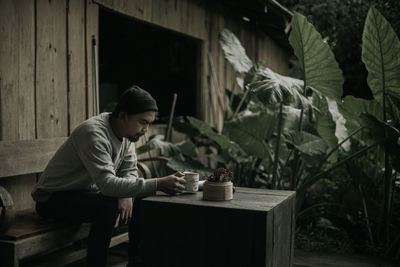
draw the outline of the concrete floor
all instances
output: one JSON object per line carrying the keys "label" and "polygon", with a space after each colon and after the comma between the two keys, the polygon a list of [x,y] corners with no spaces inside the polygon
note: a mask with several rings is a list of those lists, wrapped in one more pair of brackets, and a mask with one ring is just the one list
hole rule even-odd
{"label": "concrete floor", "polygon": [[330,253],[324,253],[308,252],[300,250],[295,250],[294,255],[294,262],[293,267],[400,267],[400,262],[399,264],[391,263],[371,257],[354,255],[342,255]]}
{"label": "concrete floor", "polygon": [[[389,263],[378,259],[365,256],[349,255],[341,255],[329,253],[322,253],[308,252],[300,250],[295,250],[294,255],[294,262],[293,267],[399,267],[400,263]],[[126,267],[127,263],[127,243],[122,244],[110,249],[110,253],[108,267]],[[70,267],[85,267],[85,261],[80,261],[75,263],[67,266]],[[245,267],[252,267],[250,266],[242,266]]]}

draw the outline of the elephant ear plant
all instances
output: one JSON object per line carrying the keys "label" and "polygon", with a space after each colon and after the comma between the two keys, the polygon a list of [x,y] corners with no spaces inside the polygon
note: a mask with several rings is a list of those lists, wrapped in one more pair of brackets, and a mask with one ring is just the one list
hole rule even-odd
{"label": "elephant ear plant", "polygon": [[[238,89],[226,91],[230,101],[226,111],[223,130],[220,134],[206,122],[190,117],[186,118],[185,131],[190,130],[189,139],[181,148],[196,147],[196,153],[183,152],[173,156],[168,164],[172,167],[183,166],[187,169],[193,162],[197,168],[210,172],[210,168],[225,167],[235,172],[235,185],[255,187],[260,186],[276,189],[287,189],[296,190],[296,203],[298,213],[310,189],[321,179],[335,179],[333,171],[341,167],[355,166],[360,157],[372,153],[378,155],[375,169],[377,174],[383,161],[384,178],[382,226],[387,243],[390,238],[389,230],[393,193],[393,180],[400,168],[400,148],[399,144],[400,110],[400,45],[399,40],[390,25],[375,8],[371,8],[367,17],[363,35],[362,58],[368,71],[368,83],[374,95],[374,100],[360,99],[348,96],[341,100],[343,80],[342,73],[329,46],[305,17],[298,13],[293,15],[289,40],[301,69],[301,77],[295,78],[278,74],[260,62],[254,63],[247,55],[240,42],[232,32],[226,29],[220,33],[220,44],[227,60],[231,63],[237,74],[235,81]],[[199,163],[200,158],[198,152],[201,147],[205,153],[206,160],[217,166],[205,166]],[[363,199],[365,216],[367,217],[368,207],[365,194],[361,194]],[[374,238],[371,226],[367,219],[370,241]],[[396,237],[390,246],[400,243],[400,237]],[[354,179],[359,184],[363,179]],[[378,146],[385,153],[379,153]],[[385,155],[381,161],[379,154]]]}
{"label": "elephant ear plant", "polygon": [[[385,170],[384,177],[383,223],[382,223],[385,241],[388,245],[390,239],[389,232],[390,218],[392,203],[391,204],[393,191],[392,187],[394,178],[392,171],[394,167],[398,172],[400,168],[399,162],[400,152],[398,141],[398,131],[400,124],[399,108],[400,98],[400,41],[393,29],[387,20],[380,14],[376,8],[372,7],[369,11],[367,16],[363,34],[362,59],[368,71],[368,77],[367,81],[372,91],[375,100],[381,105],[382,111],[382,118],[376,118],[377,120],[381,119],[381,123],[384,136],[387,141],[383,144],[384,153],[384,166]],[[397,138],[389,138],[391,131],[397,133]]]}
{"label": "elephant ear plant", "polygon": [[[293,78],[278,74],[259,63],[252,65],[248,72],[244,73],[243,86],[243,98],[249,98],[264,105],[261,114],[278,113],[269,124],[261,123],[246,126],[249,138],[253,137],[254,133],[263,132],[271,134],[265,135],[258,134],[256,139],[258,144],[266,144],[269,149],[263,149],[263,145],[258,145],[258,152],[253,154],[260,164],[253,167],[263,167],[264,172],[269,174],[263,176],[271,181],[267,182],[273,189],[297,188],[297,203],[299,208],[306,192],[312,185],[346,162],[362,154],[374,145],[349,155],[342,161],[331,164],[329,160],[333,154],[338,152],[354,134],[349,134],[344,126],[343,119],[341,124],[337,123],[337,118],[343,118],[338,110],[338,103],[342,94],[342,86],[343,80],[341,72],[331,50],[311,24],[301,15],[295,12],[292,22],[292,31],[289,39],[302,68],[303,80]],[[238,72],[243,69],[234,66],[242,66],[241,62],[246,62],[245,66],[249,66],[247,56],[243,56],[244,49],[237,48],[227,50],[224,46],[231,44],[238,46],[241,42],[231,42],[236,37],[228,30],[224,30],[220,38],[227,60],[233,65]],[[244,142],[236,138],[236,133],[240,127],[236,122],[250,121],[243,118],[255,115],[247,111],[247,115],[237,114],[225,122],[224,133],[237,143],[243,148],[254,142]],[[288,110],[298,112],[299,116],[289,117]],[[269,158],[262,154],[260,150],[267,151]],[[235,58],[234,51],[239,51]],[[303,125],[306,120],[307,128]],[[241,103],[245,102],[242,98]],[[288,175],[291,179],[287,180]]]}

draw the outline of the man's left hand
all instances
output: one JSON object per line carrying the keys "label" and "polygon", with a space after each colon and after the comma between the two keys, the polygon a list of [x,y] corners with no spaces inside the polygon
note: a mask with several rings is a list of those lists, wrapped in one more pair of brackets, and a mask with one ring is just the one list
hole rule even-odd
{"label": "man's left hand", "polygon": [[131,220],[132,216],[132,211],[133,205],[132,198],[119,198],[118,207],[120,211],[120,221],[123,223],[127,223]]}

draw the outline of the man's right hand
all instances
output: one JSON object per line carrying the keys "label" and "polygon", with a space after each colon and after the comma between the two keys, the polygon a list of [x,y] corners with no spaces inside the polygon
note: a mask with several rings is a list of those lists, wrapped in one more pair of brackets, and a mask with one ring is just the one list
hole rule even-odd
{"label": "man's right hand", "polygon": [[168,176],[162,177],[157,179],[157,190],[161,191],[165,193],[173,195],[173,194],[180,193],[185,189],[184,185],[186,182],[184,178],[181,178],[185,175],[180,172],[177,172],[173,174]]}

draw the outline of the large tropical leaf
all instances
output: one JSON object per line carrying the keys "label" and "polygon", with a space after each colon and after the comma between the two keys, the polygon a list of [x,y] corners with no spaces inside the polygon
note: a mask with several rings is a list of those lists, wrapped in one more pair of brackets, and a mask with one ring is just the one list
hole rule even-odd
{"label": "large tropical leaf", "polygon": [[197,157],[198,153],[198,151],[196,146],[189,138],[188,140],[184,140],[176,144],[179,148],[180,152],[184,155],[188,157],[194,158]]}
{"label": "large tropical leaf", "polygon": [[265,112],[261,113],[258,113],[239,116],[237,119],[230,121],[225,122],[224,127],[224,133],[228,136],[240,146],[247,154],[255,156],[259,158],[266,158],[269,154],[269,148],[265,141],[271,137],[275,129],[276,117],[274,114],[269,114]]}
{"label": "large tropical leaf", "polygon": [[317,136],[306,132],[304,131],[290,131],[285,134],[287,141],[303,154],[307,155],[308,156],[324,156],[326,153],[328,147],[324,141],[324,140]]}
{"label": "large tropical leaf", "polygon": [[294,107],[303,108],[311,107],[311,101],[307,97],[303,95],[303,90],[304,82],[301,80],[278,74],[266,67],[260,64],[256,64],[247,74],[244,83],[247,88],[258,97],[258,98],[264,105],[268,105],[283,102],[293,105]]}
{"label": "large tropical leaf", "polygon": [[179,153],[180,153],[180,151],[178,147],[174,144],[169,142],[164,141],[164,136],[162,135],[154,135],[150,137],[148,142],[142,146],[138,147],[136,150],[137,154],[141,154],[150,151],[154,149],[159,149],[162,156],[173,156]]}
{"label": "large tropical leaf", "polygon": [[[301,114],[301,109],[295,108],[291,106],[288,106],[284,105],[283,108],[283,131],[300,129],[299,128],[299,126]],[[302,123],[302,129],[310,133],[316,134],[315,124],[314,126],[314,120],[312,116],[313,113],[312,110],[308,110],[303,114]],[[274,107],[275,112],[277,113],[279,107]],[[268,107],[267,110],[271,108],[272,107]]]}
{"label": "large tropical leaf", "polygon": [[382,108],[376,100],[369,100],[355,97],[351,96],[346,96],[342,101],[338,102],[339,111],[343,116],[346,120],[345,125],[349,132],[353,132],[362,126],[360,122],[360,115],[363,113],[367,113],[372,115],[378,119],[383,120],[382,112]]}
{"label": "large tropical leaf", "polygon": [[367,16],[363,34],[362,53],[362,59],[368,71],[368,77],[367,82],[371,89],[375,99],[383,106],[383,97],[390,96],[397,99],[400,99],[400,41],[390,24],[379,12],[376,8],[371,7]]}
{"label": "large tropical leaf", "polygon": [[238,151],[242,151],[242,150],[238,145],[234,143],[225,136],[226,135],[219,134],[211,128],[211,126],[205,122],[190,116],[187,117],[187,118],[191,125],[197,129],[201,134],[207,137],[217,143],[223,150],[230,149],[236,150]]}
{"label": "large tropical leaf", "polygon": [[332,119],[335,124],[335,135],[338,141],[338,143],[341,143],[341,148],[345,151],[349,151],[350,149],[350,145],[351,145],[349,140],[344,142],[344,143],[341,142],[343,142],[349,135],[349,133],[345,125],[346,121],[346,120],[339,110],[338,105],[336,101],[326,97],[326,100],[328,105],[328,109],[332,118]]}
{"label": "large tropical leaf", "polygon": [[393,155],[400,155],[400,147],[399,142],[400,138],[400,134],[399,130],[388,124],[376,118],[370,114],[362,113],[360,117],[361,118],[361,122],[368,130],[371,140],[382,140],[386,138],[385,142],[381,144],[385,151]]}
{"label": "large tropical leaf", "polygon": [[296,56],[300,62],[301,67],[304,73],[304,79],[306,86],[309,86],[322,95],[335,99],[340,99],[342,95],[342,90],[343,78],[342,73],[328,44],[322,40],[321,35],[316,30],[312,24],[308,22],[304,16],[294,11],[294,15],[291,22],[292,30],[289,37],[289,41],[293,49]]}
{"label": "large tropical leaf", "polygon": [[[319,135],[326,143],[330,149],[334,149],[338,143],[338,139],[335,134],[336,130],[336,124],[329,110],[328,102],[326,97],[320,97],[316,95],[313,95],[313,101],[315,106],[318,107],[322,114],[316,114],[315,118],[316,122],[316,128]],[[336,151],[330,156],[329,160],[332,162],[336,161],[338,157],[338,151]]]}
{"label": "large tropical leaf", "polygon": [[244,73],[250,70],[253,64],[246,54],[245,50],[238,39],[231,31],[227,29],[223,29],[219,35],[219,42],[224,53],[225,57],[233,66],[236,71],[240,73]]}
{"label": "large tropical leaf", "polygon": [[382,121],[367,113],[361,114],[362,124],[368,128],[368,132],[370,140],[370,144],[373,141],[387,139],[383,142],[379,144],[384,150],[387,153],[391,156],[392,165],[395,170],[399,172],[400,170],[400,134],[399,130],[389,124]]}

